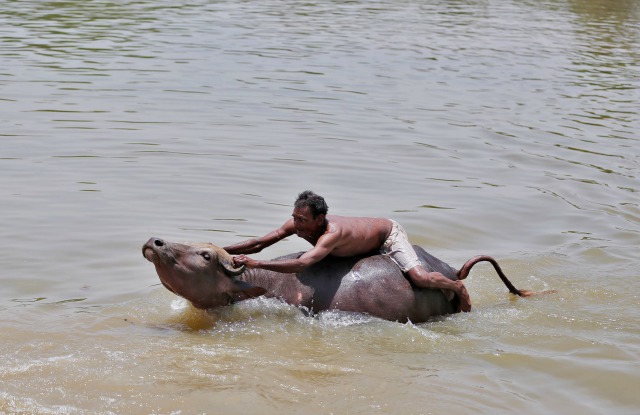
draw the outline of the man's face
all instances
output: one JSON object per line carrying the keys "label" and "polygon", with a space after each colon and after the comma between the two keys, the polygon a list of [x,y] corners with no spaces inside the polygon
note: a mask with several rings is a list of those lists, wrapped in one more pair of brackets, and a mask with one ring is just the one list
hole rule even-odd
{"label": "man's face", "polygon": [[302,238],[308,238],[314,236],[321,228],[324,222],[324,215],[320,214],[315,219],[312,214],[311,210],[307,205],[300,208],[294,208],[292,216],[293,218],[296,235]]}

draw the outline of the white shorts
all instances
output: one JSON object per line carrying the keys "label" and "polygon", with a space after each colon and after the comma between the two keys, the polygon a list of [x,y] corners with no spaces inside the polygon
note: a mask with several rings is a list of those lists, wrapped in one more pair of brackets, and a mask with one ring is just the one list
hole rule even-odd
{"label": "white shorts", "polygon": [[405,273],[416,266],[422,265],[416,253],[408,239],[406,232],[400,224],[393,220],[391,220],[392,224],[392,230],[380,249],[380,253],[389,256],[399,267]]}

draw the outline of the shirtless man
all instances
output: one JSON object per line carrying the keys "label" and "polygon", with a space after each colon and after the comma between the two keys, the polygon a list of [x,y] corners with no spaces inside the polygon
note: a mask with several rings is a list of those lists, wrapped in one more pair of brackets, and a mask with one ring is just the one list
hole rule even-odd
{"label": "shirtless man", "polygon": [[[353,256],[377,251],[390,257],[417,287],[440,289],[449,290],[458,295],[460,311],[471,311],[470,298],[462,282],[449,280],[440,273],[427,271],[421,264],[403,228],[395,221],[384,218],[350,217],[327,215],[328,207],[322,197],[310,191],[301,192],[295,203],[292,218],[288,220],[279,228],[262,237],[248,240],[223,248],[232,255],[241,254],[233,258],[236,266],[244,265],[250,268],[260,268],[280,272],[298,272],[330,255],[341,257]],[[263,261],[253,259],[244,255],[258,252],[293,234],[304,239],[314,246],[296,259]]]}

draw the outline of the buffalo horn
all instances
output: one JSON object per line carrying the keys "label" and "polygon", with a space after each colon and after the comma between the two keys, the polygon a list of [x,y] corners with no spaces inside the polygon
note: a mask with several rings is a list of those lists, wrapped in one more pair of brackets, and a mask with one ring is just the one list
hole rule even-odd
{"label": "buffalo horn", "polygon": [[234,269],[232,265],[225,261],[220,261],[220,263],[224,269],[225,273],[230,276],[234,277],[239,275],[243,273],[245,270],[245,265],[241,265],[240,267],[235,268]]}

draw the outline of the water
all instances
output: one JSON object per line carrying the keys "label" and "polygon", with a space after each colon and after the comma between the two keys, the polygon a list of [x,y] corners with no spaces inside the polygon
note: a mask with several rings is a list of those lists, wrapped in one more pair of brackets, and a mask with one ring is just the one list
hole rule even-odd
{"label": "water", "polygon": [[[296,413],[313,414],[546,413],[623,414],[638,413],[640,336],[639,289],[640,203],[639,192],[640,4],[635,0],[281,1],[30,1],[0,3],[0,334],[0,413],[76,414],[111,413]],[[480,252],[496,256],[517,288],[559,290],[556,295],[524,300],[511,298],[489,266],[477,266],[467,281],[475,310],[416,325],[381,321],[357,314],[329,313],[312,318],[274,300],[257,299],[211,313],[199,312],[161,287],[151,265],[143,259],[139,248],[151,235],[177,241],[211,241],[222,246],[273,230],[288,218],[297,192],[309,188],[325,196],[333,214],[387,216],[402,222],[413,241],[456,267]],[[303,241],[291,238],[256,256],[267,258],[309,248]]]}

